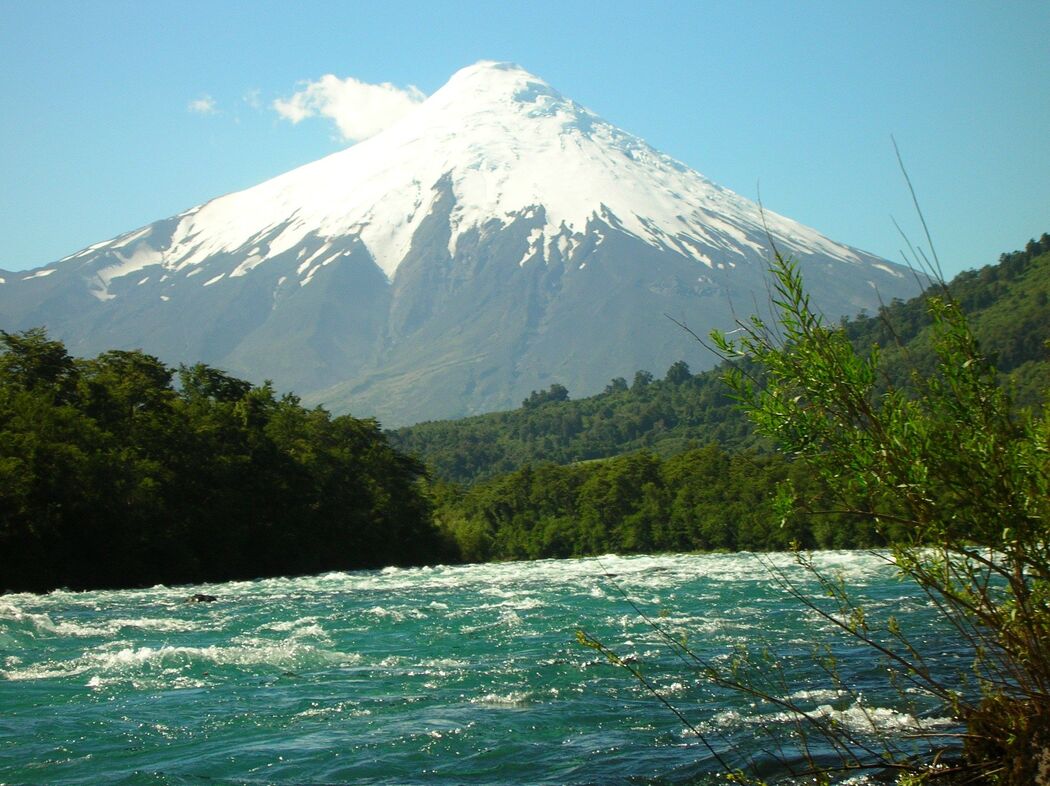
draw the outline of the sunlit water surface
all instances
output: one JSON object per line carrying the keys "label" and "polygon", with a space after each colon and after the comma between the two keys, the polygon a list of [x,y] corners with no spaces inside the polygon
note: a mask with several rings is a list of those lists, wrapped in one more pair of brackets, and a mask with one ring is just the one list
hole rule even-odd
{"label": "sunlit water surface", "polygon": [[[794,720],[777,706],[714,690],[653,630],[640,611],[704,659],[723,665],[737,645],[771,642],[776,651],[799,660],[784,691],[813,712],[850,724],[907,732],[944,724],[935,701],[886,691],[877,658],[834,645],[844,671],[866,691],[861,701],[834,690],[818,667],[812,645],[828,637],[830,626],[790,598],[755,556],[744,554],[589,559],[346,573],[189,587],[0,596],[0,783],[245,784],[355,783],[526,784],[707,783],[721,767],[712,749],[734,766],[749,758],[763,759],[766,731]],[[948,641],[934,633],[926,600],[895,579],[893,568],[878,556],[843,552],[817,555],[821,566],[843,577],[876,610],[895,613],[952,656]],[[640,672],[689,722],[684,724],[627,671],[576,640],[579,629],[599,639]],[[195,591],[218,596],[215,603],[185,603]],[[802,581],[787,554],[772,559]]]}

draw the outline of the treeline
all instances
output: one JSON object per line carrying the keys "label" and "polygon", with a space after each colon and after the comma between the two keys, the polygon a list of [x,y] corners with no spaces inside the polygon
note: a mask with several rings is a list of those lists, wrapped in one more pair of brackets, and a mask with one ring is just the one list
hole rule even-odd
{"label": "treeline", "polygon": [[717,373],[709,372],[693,375],[684,361],[673,364],[660,380],[647,371],[638,371],[630,382],[623,378],[613,378],[600,395],[569,401],[567,389],[555,383],[549,391],[535,391],[524,401],[521,409],[470,417],[461,420],[428,422],[390,432],[391,442],[400,449],[423,459],[434,476],[444,481],[467,482],[490,479],[525,466],[544,462],[563,464],[610,457],[644,449],[665,457],[712,442],[739,449],[754,446],[758,441],[748,421],[740,415]]}
{"label": "treeline", "polygon": [[268,384],[258,387],[202,364],[173,371],[151,355],[114,350],[89,360],[75,359],[40,329],[18,334],[0,333],[0,591],[133,586],[235,579],[436,561],[448,555],[419,482],[423,465],[391,448],[375,421],[333,416],[322,409],[305,410],[293,395],[276,396]]}
{"label": "treeline", "polygon": [[[1039,240],[1030,240],[1024,249],[1000,255],[998,264],[959,273],[947,286],[949,296],[965,313],[983,352],[1003,376],[1015,403],[1023,407],[1039,406],[1050,383],[1050,364],[1046,344],[1050,337],[1050,234],[1044,233]],[[905,302],[897,301],[880,309],[876,316],[862,315],[842,323],[856,349],[865,351],[875,344],[882,348],[882,371],[897,387],[906,387],[915,368],[930,373],[936,363],[930,340],[931,321],[925,295]],[[938,285],[927,291],[934,296],[944,294]]]}
{"label": "treeline", "polygon": [[[436,478],[469,484],[544,462],[563,464],[613,456],[644,449],[666,457],[713,442],[734,450],[769,445],[757,436],[724,387],[720,368],[693,375],[685,362],[677,362],[658,380],[650,372],[638,371],[630,383],[624,378],[613,379],[601,394],[569,401],[569,392],[561,384],[529,395],[521,409],[450,421],[428,422],[390,432],[393,445],[422,459]],[[1050,235],[1045,234],[1021,250],[1002,255],[998,264],[959,274],[948,286],[952,298],[961,304],[982,347],[1003,374],[1018,406],[1036,406],[1050,383],[1050,365],[1044,343],[1050,339]],[[935,361],[929,342],[930,319],[924,295],[905,301],[893,301],[875,313],[841,321],[842,327],[860,351],[877,344],[883,349],[883,369],[889,381],[906,387],[916,366],[932,368]],[[939,285],[929,291],[939,295]]]}
{"label": "treeline", "polygon": [[[468,488],[452,484],[437,484],[433,489],[436,521],[467,561],[527,559],[638,552],[713,550],[779,550],[798,545],[804,548],[857,548],[884,544],[870,521],[827,510],[823,487],[798,465],[777,454],[751,451],[729,452],[713,444],[664,459],[646,450],[606,460],[563,466],[548,464],[530,466]],[[781,515],[777,508],[777,487],[785,481],[815,515]]]}
{"label": "treeline", "polygon": [[[19,334],[0,333],[0,591],[129,586],[206,581],[445,561],[560,557],[611,552],[778,549],[787,547],[838,548],[880,545],[871,525],[829,510],[818,482],[756,437],[715,370],[694,375],[683,361],[673,364],[661,380],[642,370],[630,381],[617,377],[598,395],[572,402],[562,385],[532,393],[517,411],[417,426],[385,435],[374,422],[301,407],[295,395],[279,395],[202,364],[173,370],[144,352],[114,351],[79,360],[39,329]],[[1050,235],[990,266],[958,276],[948,287],[1021,405],[1036,405],[1050,385]],[[877,315],[842,321],[842,328],[858,348],[883,347],[880,372],[900,387],[931,355],[925,299],[887,304]],[[787,480],[815,515],[781,515],[776,504],[778,483]]]}

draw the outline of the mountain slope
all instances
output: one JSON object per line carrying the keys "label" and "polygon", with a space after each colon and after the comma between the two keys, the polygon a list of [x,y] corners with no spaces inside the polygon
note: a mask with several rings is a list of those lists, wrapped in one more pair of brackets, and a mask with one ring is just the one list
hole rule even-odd
{"label": "mountain slope", "polygon": [[687,342],[664,314],[688,321],[701,332],[730,323],[734,303],[747,310],[762,284],[770,237],[810,273],[815,301],[828,313],[849,314],[916,290],[914,279],[890,263],[825,238],[813,230],[760,208],[597,117],[517,66],[486,62],[464,69],[401,121],[371,139],[241,192],[230,194],[28,273],[9,276],[0,288],[0,326],[8,330],[43,324],[79,355],[114,347],[140,347],[170,362],[204,361],[256,380],[266,378],[336,410],[377,415],[390,425],[510,407],[531,390],[557,380],[580,392],[598,391],[610,376],[676,360]]}
{"label": "mountain slope", "polygon": [[[537,394],[526,400],[520,408],[458,420],[423,423],[389,432],[392,444],[424,461],[438,480],[473,483],[544,463],[568,464],[621,455],[646,448],[665,458],[713,442],[733,451],[763,444],[722,383],[719,369],[691,375],[686,364],[676,363],[657,381],[640,372],[629,386],[627,380],[613,380],[600,395],[567,400]],[[1050,387],[1050,254],[1050,234],[1044,234],[1039,241],[1031,241],[1024,250],[1002,255],[998,264],[960,273],[948,286],[951,296],[963,307],[982,349],[994,360],[1018,407],[1038,407]],[[856,349],[866,352],[874,343],[881,346],[882,371],[897,386],[906,388],[915,367],[934,369],[928,309],[925,296],[881,307],[877,317],[859,316],[843,324]],[[941,295],[940,287],[931,288],[930,294]]]}

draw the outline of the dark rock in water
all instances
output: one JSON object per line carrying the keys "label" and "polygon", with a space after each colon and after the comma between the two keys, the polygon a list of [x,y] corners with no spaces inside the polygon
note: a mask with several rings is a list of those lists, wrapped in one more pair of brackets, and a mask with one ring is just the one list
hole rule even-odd
{"label": "dark rock in water", "polygon": [[186,603],[208,603],[217,601],[217,597],[212,595],[197,593],[186,599]]}

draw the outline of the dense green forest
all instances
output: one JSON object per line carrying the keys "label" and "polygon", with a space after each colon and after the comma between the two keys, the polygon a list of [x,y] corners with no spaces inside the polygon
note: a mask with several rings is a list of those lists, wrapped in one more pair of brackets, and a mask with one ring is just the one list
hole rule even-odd
{"label": "dense green forest", "polygon": [[[532,466],[465,488],[452,484],[436,484],[433,491],[437,524],[452,537],[464,559],[471,561],[526,559],[656,551],[736,550],[784,550],[796,545],[806,548],[847,548],[881,545],[885,542],[872,528],[872,521],[826,511],[823,487],[791,461],[771,452],[741,451],[730,453],[713,444],[663,459],[645,450],[610,459],[562,466],[551,464]],[[808,503],[810,510],[823,510],[822,515],[779,515],[776,503],[778,486],[785,481]]]}
{"label": "dense green forest", "polygon": [[[684,361],[674,364],[660,380],[644,370],[636,373],[633,380],[615,379],[598,395],[572,401],[561,384],[532,394],[520,409],[451,421],[428,422],[390,432],[392,444],[424,461],[435,478],[466,483],[488,479],[541,462],[564,464],[614,456],[645,448],[664,458],[714,442],[728,449],[769,446],[757,436],[721,381],[721,368],[692,375]],[[1021,405],[1035,405],[1050,384],[1050,365],[1043,345],[1050,335],[1050,234],[1029,242],[1025,249],[1002,255],[998,264],[959,274],[948,286],[952,297],[963,307],[984,350],[991,356]],[[909,301],[888,303],[873,315],[862,315],[842,323],[855,346],[862,350],[876,343],[883,347],[886,373],[897,378],[909,374],[907,360],[920,356],[932,367],[929,345],[930,318],[922,295]],[[684,347],[690,338],[683,333]]]}
{"label": "dense green forest", "polygon": [[390,447],[375,421],[330,416],[324,409],[305,410],[292,395],[277,397],[268,385],[257,387],[202,364],[175,371],[142,352],[111,351],[90,360],[75,359],[40,329],[20,334],[0,333],[0,591],[132,586],[205,581],[430,562],[447,557],[419,483],[423,466]]}
{"label": "dense green forest", "polygon": [[[460,420],[428,422],[390,432],[391,444],[424,460],[433,476],[442,480],[468,483],[492,478],[540,462],[563,464],[615,456],[644,448],[664,457],[713,442],[735,449],[751,447],[757,440],[749,424],[739,413],[717,373],[709,372],[693,375],[684,361],[673,364],[661,380],[644,370],[636,373],[631,384],[621,378],[612,379],[602,394],[570,401],[563,386],[553,385],[551,390],[534,392],[518,410],[481,415]],[[683,332],[683,346],[690,340]]]}

